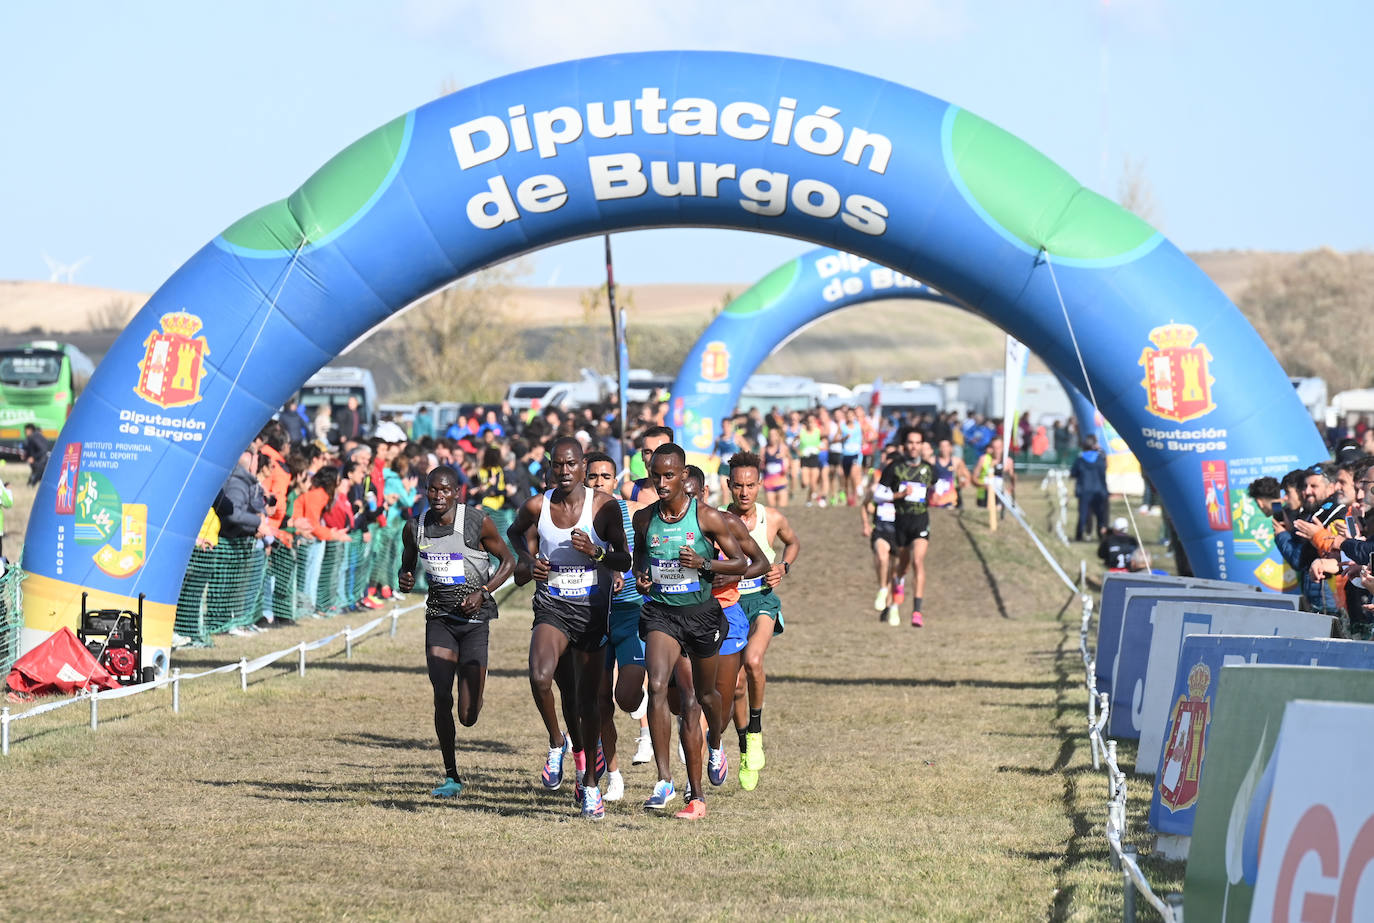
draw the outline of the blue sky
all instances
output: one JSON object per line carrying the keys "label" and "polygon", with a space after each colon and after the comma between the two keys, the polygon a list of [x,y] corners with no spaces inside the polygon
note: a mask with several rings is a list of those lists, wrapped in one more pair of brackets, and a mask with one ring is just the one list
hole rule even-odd
{"label": "blue sky", "polygon": [[[1153,192],[1156,225],[1184,249],[1353,249],[1374,247],[1374,187],[1367,162],[1374,145],[1374,81],[1367,63],[1374,4],[1339,1],[1300,7],[1267,2],[1128,0],[1035,3],[833,0],[665,3],[648,0],[489,0],[479,3],[252,0],[218,3],[60,2],[0,4],[0,280],[48,278],[44,253],[66,264],[87,257],[75,277],[79,283],[150,292],[202,245],[238,217],[289,192],[341,148],[378,125],[451,89],[552,61],[620,51],[674,48],[730,49],[785,55],[849,67],[909,85],[969,108],[1037,146],[1088,185],[1114,198],[1126,156],[1140,164]],[[622,282],[751,282],[809,244],[737,232],[682,230],[616,235],[617,277]],[[547,250],[535,257],[528,283],[596,284],[602,273],[599,241],[584,241]]]}

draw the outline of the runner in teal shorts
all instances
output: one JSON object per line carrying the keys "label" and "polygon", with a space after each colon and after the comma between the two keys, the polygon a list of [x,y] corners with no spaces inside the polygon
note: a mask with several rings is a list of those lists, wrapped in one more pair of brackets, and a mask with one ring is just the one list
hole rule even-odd
{"label": "runner in teal shorts", "polygon": [[[750,620],[749,638],[744,657],[744,666],[737,684],[734,705],[734,719],[740,735],[741,755],[739,777],[742,789],[751,790],[757,785],[759,772],[765,765],[761,723],[766,681],[764,657],[773,635],[783,632],[783,620],[777,588],[800,553],[799,539],[784,516],[776,510],[759,506],[756,501],[761,483],[761,461],[755,453],[741,452],[731,458],[728,484],[733,500],[727,510],[741,519],[753,539],[773,563],[764,577],[739,581],[741,606]],[[779,541],[784,546],[780,558],[774,555],[774,546]]]}

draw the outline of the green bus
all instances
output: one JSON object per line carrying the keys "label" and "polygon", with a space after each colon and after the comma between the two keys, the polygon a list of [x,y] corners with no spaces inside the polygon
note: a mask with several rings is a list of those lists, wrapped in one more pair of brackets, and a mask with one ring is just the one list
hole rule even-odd
{"label": "green bus", "polygon": [[0,443],[16,445],[23,442],[25,425],[32,423],[52,442],[65,422],[78,395],[94,371],[94,365],[88,357],[74,346],[53,341],[37,341],[20,346],[0,349]]}

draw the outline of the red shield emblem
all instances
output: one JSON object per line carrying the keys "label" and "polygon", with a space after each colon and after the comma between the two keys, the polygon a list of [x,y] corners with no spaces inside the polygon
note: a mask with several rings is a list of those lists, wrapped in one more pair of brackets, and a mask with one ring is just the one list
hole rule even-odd
{"label": "red shield emblem", "polygon": [[703,353],[701,363],[701,376],[703,380],[710,382],[724,381],[728,377],[730,354],[724,342],[720,341],[712,341],[707,344]]}
{"label": "red shield emblem", "polygon": [[1197,800],[1204,750],[1206,729],[1209,720],[1210,700],[1207,694],[1210,683],[1210,670],[1205,664],[1197,663],[1188,675],[1188,696],[1180,696],[1173,711],[1170,737],[1166,746],[1164,765],[1159,781],[1162,802],[1171,813],[1191,807]]}
{"label": "red shield emblem", "polygon": [[165,409],[189,405],[200,401],[200,383],[205,374],[204,357],[210,353],[205,336],[195,336],[203,325],[201,319],[184,311],[162,315],[161,330],[150,333],[144,342],[145,355],[138,365],[139,377],[134,391],[142,399]]}
{"label": "red shield emblem", "polygon": [[1170,324],[1152,330],[1149,337],[1156,347],[1143,350],[1138,364],[1144,368],[1145,377],[1141,382],[1147,393],[1147,409],[1157,416],[1181,423],[1198,418],[1215,409],[1210,389],[1215,380],[1209,373],[1210,354],[1204,344],[1195,344],[1197,329],[1185,324]]}

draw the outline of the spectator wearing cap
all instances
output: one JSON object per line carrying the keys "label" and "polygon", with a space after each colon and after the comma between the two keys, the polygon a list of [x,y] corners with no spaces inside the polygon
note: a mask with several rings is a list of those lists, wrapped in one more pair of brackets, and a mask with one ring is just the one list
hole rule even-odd
{"label": "spectator wearing cap", "polygon": [[1097,553],[1106,568],[1112,572],[1125,572],[1145,569],[1145,561],[1138,541],[1130,534],[1128,521],[1123,517],[1117,517],[1112,523],[1110,528],[1103,536],[1099,544]]}

